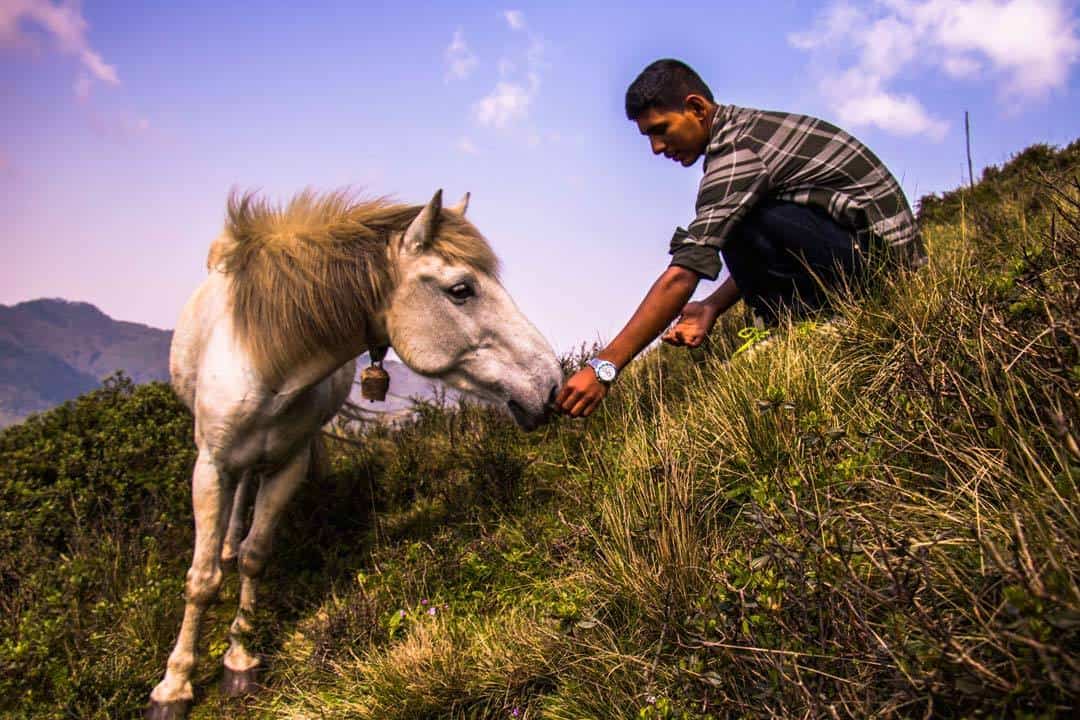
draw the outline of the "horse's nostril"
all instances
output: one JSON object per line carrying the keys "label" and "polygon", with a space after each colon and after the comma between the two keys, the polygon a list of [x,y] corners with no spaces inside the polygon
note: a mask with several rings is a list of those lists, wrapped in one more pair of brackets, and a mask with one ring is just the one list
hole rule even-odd
{"label": "horse's nostril", "polygon": [[538,421],[517,402],[511,399],[506,403],[514,419],[524,430],[529,431],[537,427]]}
{"label": "horse's nostril", "polygon": [[556,393],[557,395],[558,386],[553,386],[549,394],[547,401],[547,405],[552,405],[555,403]]}

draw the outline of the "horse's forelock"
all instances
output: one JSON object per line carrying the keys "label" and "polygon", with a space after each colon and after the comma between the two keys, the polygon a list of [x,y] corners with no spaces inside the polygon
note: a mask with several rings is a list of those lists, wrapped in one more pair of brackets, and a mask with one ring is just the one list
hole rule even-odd
{"label": "horse's forelock", "polygon": [[435,237],[428,249],[451,264],[463,264],[497,278],[499,273],[499,262],[489,243],[471,223],[455,211],[444,210],[440,216]]}

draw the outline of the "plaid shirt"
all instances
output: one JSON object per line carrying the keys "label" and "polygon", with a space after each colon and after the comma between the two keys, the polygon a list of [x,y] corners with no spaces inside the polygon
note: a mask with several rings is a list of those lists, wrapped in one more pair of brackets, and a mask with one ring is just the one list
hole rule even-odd
{"label": "plaid shirt", "polygon": [[926,260],[916,220],[898,182],[877,157],[857,139],[827,122],[809,116],[721,105],[714,114],[696,206],[697,215],[688,229],[678,228],[671,241],[672,264],[685,267],[714,280],[723,266],[718,255],[732,229],[760,199],[782,200],[821,208],[842,226],[859,235],[866,234],[894,250],[907,263],[918,267]]}

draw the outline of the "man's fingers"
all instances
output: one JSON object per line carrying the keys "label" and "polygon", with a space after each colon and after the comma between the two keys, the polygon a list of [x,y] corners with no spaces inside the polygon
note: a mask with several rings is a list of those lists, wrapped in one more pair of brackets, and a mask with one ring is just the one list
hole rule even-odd
{"label": "man's fingers", "polygon": [[573,397],[581,392],[573,385],[572,380],[564,385],[559,392],[555,401],[558,406],[566,407]]}
{"label": "man's fingers", "polygon": [[591,400],[587,394],[583,394],[573,406],[569,414],[573,417],[582,417],[585,409]]}
{"label": "man's fingers", "polygon": [[561,410],[566,414],[570,414],[572,409],[579,401],[581,393],[575,390],[572,390],[558,403]]}
{"label": "man's fingers", "polygon": [[606,393],[601,385],[593,380],[590,374],[583,370],[570,378],[557,394],[555,404],[560,412],[575,418],[588,416]]}

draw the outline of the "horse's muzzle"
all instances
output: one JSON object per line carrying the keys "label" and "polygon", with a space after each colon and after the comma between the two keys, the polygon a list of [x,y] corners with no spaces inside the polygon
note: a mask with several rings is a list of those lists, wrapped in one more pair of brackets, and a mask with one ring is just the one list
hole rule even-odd
{"label": "horse's muzzle", "polygon": [[539,414],[530,412],[515,400],[511,399],[506,403],[516,423],[525,431],[532,431],[549,422],[555,410],[554,400],[558,387],[552,387],[547,401]]}

